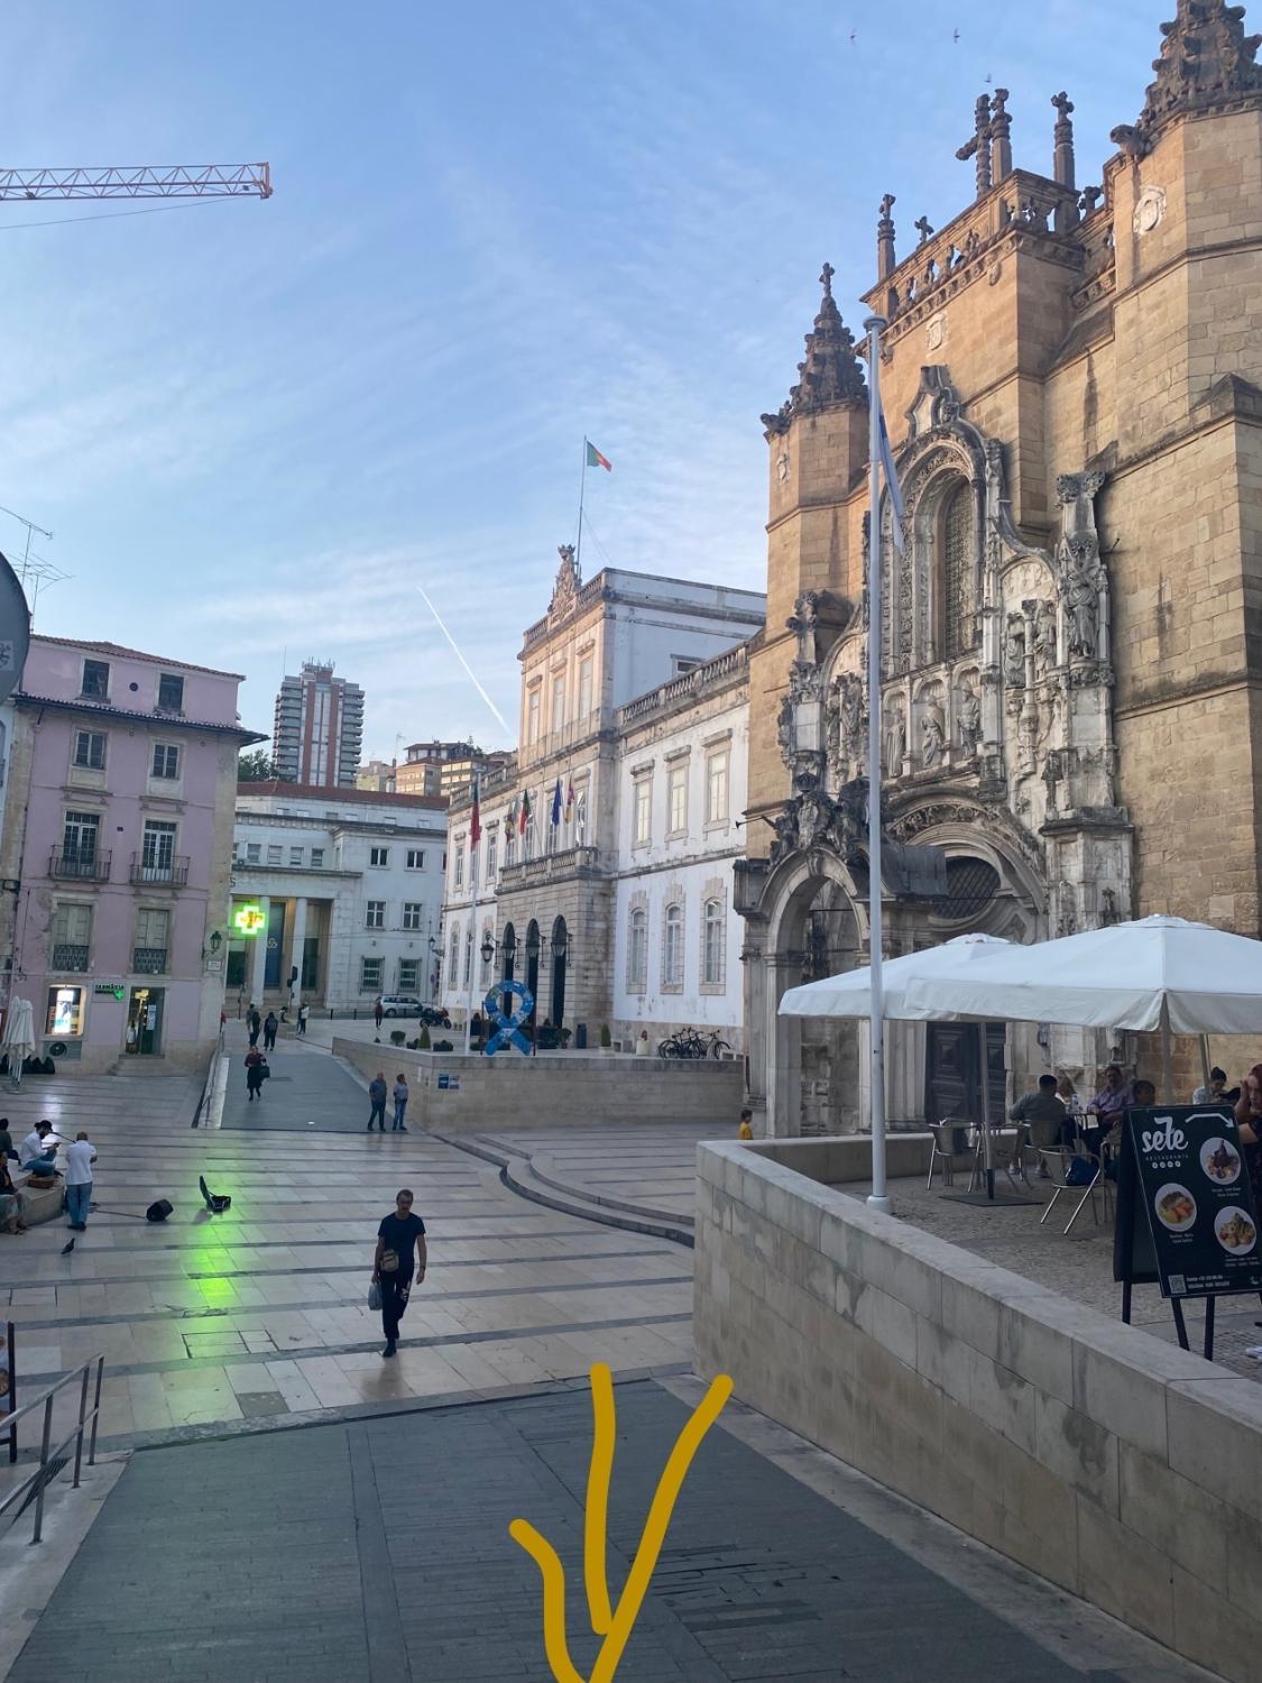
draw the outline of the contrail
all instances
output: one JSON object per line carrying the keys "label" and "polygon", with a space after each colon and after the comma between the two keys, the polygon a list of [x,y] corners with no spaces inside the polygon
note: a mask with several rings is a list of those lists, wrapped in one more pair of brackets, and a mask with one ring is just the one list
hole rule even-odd
{"label": "contrail", "polygon": [[425,590],[418,583],[415,587],[429,609],[437,624],[478,693],[497,720],[506,735],[512,737],[510,727],[473,671]]}

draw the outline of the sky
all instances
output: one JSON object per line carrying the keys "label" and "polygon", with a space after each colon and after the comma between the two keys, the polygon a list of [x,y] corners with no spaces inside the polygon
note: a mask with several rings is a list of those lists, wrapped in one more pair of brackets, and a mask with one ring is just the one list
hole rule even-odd
{"label": "sky", "polygon": [[[1065,87],[1074,101],[1079,183],[1098,182],[1111,126],[1136,119],[1172,0],[1048,0],[1037,7],[987,0],[855,0],[492,0],[440,7],[429,0],[221,0],[196,6],[134,0],[9,0],[5,12],[6,91],[0,157],[7,166],[270,162],[274,197],[171,205],[0,204],[0,504],[55,534],[31,547],[71,577],[40,590],[36,631],[107,640],[240,673],[243,723],[268,733],[280,675],[317,655],[366,691],[365,758],[429,737],[515,740],[521,632],[546,610],[561,543],[574,541],[584,435],[615,465],[588,475],[583,575],[608,565],[761,589],[765,582],[766,449],[758,416],[784,401],[818,302],[821,262],[835,265],[834,294],[857,337],[874,273],[877,202],[892,191],[901,257],[922,214],[940,228],[972,198],[973,165],[955,160],[986,82],[1010,88],[1015,164],[1051,174],[1052,94]],[[510,729],[507,735],[451,655],[416,587],[429,593]],[[0,514],[0,550],[21,557],[26,529]]]}

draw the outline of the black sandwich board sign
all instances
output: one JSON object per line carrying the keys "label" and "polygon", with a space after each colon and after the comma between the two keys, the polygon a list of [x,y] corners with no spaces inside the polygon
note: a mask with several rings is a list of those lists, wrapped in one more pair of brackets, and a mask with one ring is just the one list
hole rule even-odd
{"label": "black sandwich board sign", "polygon": [[1113,1277],[1123,1284],[1123,1320],[1130,1320],[1131,1288],[1135,1283],[1159,1283],[1163,1296],[1170,1299],[1181,1346],[1188,1347],[1181,1303],[1189,1297],[1207,1298],[1205,1354],[1212,1357],[1214,1299],[1222,1295],[1262,1291],[1262,1240],[1245,1151],[1229,1106],[1157,1106],[1127,1110],[1119,1165]]}

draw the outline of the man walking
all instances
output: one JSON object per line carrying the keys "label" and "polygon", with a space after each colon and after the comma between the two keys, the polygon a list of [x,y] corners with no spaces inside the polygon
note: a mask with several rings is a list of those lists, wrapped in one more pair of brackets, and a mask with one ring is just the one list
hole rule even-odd
{"label": "man walking", "polygon": [[264,1046],[265,1052],[275,1049],[276,1038],[278,1029],[278,1020],[274,1011],[270,1009],[263,1024]]}
{"label": "man walking", "polygon": [[414,1250],[415,1254],[415,1279],[424,1281],[427,1267],[427,1247],[424,1220],[412,1213],[413,1195],[411,1189],[402,1189],[397,1193],[395,1211],[385,1217],[379,1227],[372,1279],[380,1286],[383,1326],[386,1342],[382,1354],[386,1359],[396,1354],[400,1322],[407,1306],[414,1277]]}
{"label": "man walking", "polygon": [[261,1018],[256,1006],[251,1006],[247,1019],[249,1034],[249,1046],[256,1047],[261,1026]]}
{"label": "man walking", "polygon": [[309,1007],[306,1003],[302,1003],[299,1008],[297,1020],[298,1034],[301,1037],[306,1037],[307,1031],[307,1025],[309,1014]]}
{"label": "man walking", "polygon": [[66,1146],[65,1199],[71,1228],[79,1232],[86,1231],[87,1219],[90,1207],[93,1184],[93,1166],[98,1158],[86,1132],[80,1129],[74,1141]]}
{"label": "man walking", "polygon": [[408,1131],[405,1124],[404,1120],[409,1094],[408,1085],[404,1074],[400,1073],[396,1078],[392,1094],[394,1105],[394,1131]]}
{"label": "man walking", "polygon": [[379,1123],[381,1133],[385,1132],[385,1107],[388,1091],[383,1072],[379,1071],[368,1088],[371,1105],[370,1119],[367,1130],[371,1132],[375,1123]]}
{"label": "man walking", "polygon": [[380,995],[375,999],[374,1010],[374,1016],[376,1028],[379,1034],[382,1025],[384,1010],[383,1003],[383,999]]}

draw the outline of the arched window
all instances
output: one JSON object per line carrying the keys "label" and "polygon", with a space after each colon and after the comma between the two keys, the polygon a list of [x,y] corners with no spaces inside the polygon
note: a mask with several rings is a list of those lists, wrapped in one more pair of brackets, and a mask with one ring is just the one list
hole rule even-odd
{"label": "arched window", "polygon": [[975,641],[973,495],[971,485],[961,480],[946,496],[940,518],[940,555],[942,655],[949,660],[971,648]]}
{"label": "arched window", "polygon": [[665,911],[662,975],[664,988],[678,989],[682,987],[684,975],[684,920],[683,907],[677,903],[671,903]]}
{"label": "arched window", "polygon": [[459,987],[459,924],[453,923],[450,936],[450,943],[447,981],[448,991]]}
{"label": "arched window", "polygon": [[710,987],[720,987],[724,985],[725,975],[725,942],[726,928],[722,901],[718,897],[705,900],[703,911],[702,948],[702,983]]}
{"label": "arched window", "polygon": [[648,924],[647,911],[642,907],[636,907],[631,912],[629,922],[628,943],[627,978],[628,990],[642,992],[647,990],[648,958],[647,940],[648,936]]}

